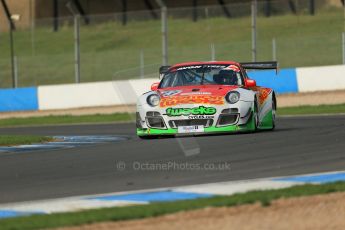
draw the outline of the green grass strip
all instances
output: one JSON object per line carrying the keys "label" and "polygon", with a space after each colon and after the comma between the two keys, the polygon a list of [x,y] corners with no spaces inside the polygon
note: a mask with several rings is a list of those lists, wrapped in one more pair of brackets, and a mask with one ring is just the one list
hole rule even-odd
{"label": "green grass strip", "polygon": [[134,114],[122,113],[117,113],[115,114],[107,114],[85,115],[78,116],[68,115],[50,116],[36,117],[20,118],[16,118],[0,119],[0,127],[24,126],[36,126],[45,125],[68,124],[92,123],[99,123],[129,121],[134,119]]}
{"label": "green grass strip", "polygon": [[278,115],[301,115],[320,114],[334,114],[345,113],[345,104],[338,104],[336,105],[329,105],[309,106],[305,106],[278,108],[277,113],[278,111]]}
{"label": "green grass strip", "polygon": [[0,146],[11,146],[29,144],[38,143],[42,143],[54,140],[50,137],[41,136],[29,135],[0,135]]}
{"label": "green grass strip", "polygon": [[[107,114],[85,115],[77,116],[69,115],[59,116],[61,115],[55,116],[34,117],[22,118],[16,118],[0,119],[0,127],[30,126],[50,125],[65,124],[72,124],[95,123],[107,123],[116,122],[133,121],[135,116],[134,114],[124,113],[117,113],[113,114]],[[308,106],[288,107],[278,108],[278,115],[297,115],[320,114],[330,114],[345,113],[345,104],[340,104],[338,105],[330,105]]]}
{"label": "green grass strip", "polygon": [[19,217],[0,220],[0,230],[29,230],[60,227],[67,226],[73,226],[108,221],[115,221],[136,219],[152,217],[183,211],[199,209],[207,207],[228,207],[259,202],[264,206],[269,206],[274,199],[285,198],[325,194],[336,192],[345,192],[345,182],[337,182],[328,184],[316,185],[307,185],[295,186],[290,188],[262,191],[254,191],[241,194],[237,194],[229,196],[218,196],[210,198],[206,198],[191,200],[160,203],[156,203],[144,205],[97,209],[86,211],[45,215],[37,215],[26,217]]}

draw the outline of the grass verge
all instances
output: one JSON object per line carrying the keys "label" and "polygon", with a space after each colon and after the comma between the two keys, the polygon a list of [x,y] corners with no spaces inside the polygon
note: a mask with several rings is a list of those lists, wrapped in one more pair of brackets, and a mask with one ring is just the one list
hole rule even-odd
{"label": "grass verge", "polygon": [[[58,116],[34,117],[24,118],[18,118],[0,119],[0,127],[30,126],[48,125],[67,124],[93,123],[121,122],[126,121],[133,121],[135,115],[126,113],[117,113],[113,114],[104,114],[88,115],[74,116],[70,115]],[[337,105],[331,105],[309,106],[290,107],[282,108],[278,108],[278,115],[297,115],[320,114],[330,114],[345,113],[345,104],[341,104]]]}
{"label": "grass verge", "polygon": [[292,107],[278,108],[278,115],[300,115],[319,114],[332,114],[345,113],[345,104],[340,104],[336,105],[329,105],[309,106],[304,106]]}
{"label": "grass verge", "polygon": [[55,116],[33,117],[23,118],[16,118],[0,119],[0,127],[28,126],[52,125],[61,124],[69,124],[92,123],[98,123],[115,122],[130,121],[134,118],[134,114],[124,113],[117,113],[113,114],[103,114],[87,115],[75,116],[71,115]]}
{"label": "grass verge", "polygon": [[[41,136],[27,135],[0,135],[0,146],[10,146],[21,145],[37,143],[41,143],[45,142],[52,141],[52,138],[50,137]],[[1,226],[0,228],[1,230]]]}
{"label": "grass verge", "polygon": [[70,213],[65,213],[46,215],[38,215],[26,217],[20,217],[0,220],[0,229],[5,230],[30,230],[46,228],[52,228],[66,226],[72,226],[107,221],[117,221],[153,217],[176,212],[199,209],[207,207],[228,207],[259,202],[264,206],[269,206],[274,199],[285,198],[325,194],[335,192],[345,192],[345,182],[337,182],[328,184],[316,185],[306,185],[296,186],[289,188],[274,190],[248,192],[243,194],[237,194],[230,196],[217,196],[210,198],[172,202],[160,203],[156,203],[145,205],[122,207],[108,208],[85,211]]}

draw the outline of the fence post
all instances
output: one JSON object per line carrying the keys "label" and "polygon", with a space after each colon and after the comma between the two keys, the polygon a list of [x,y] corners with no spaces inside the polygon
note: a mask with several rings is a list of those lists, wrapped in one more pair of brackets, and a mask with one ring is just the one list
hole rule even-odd
{"label": "fence post", "polygon": [[208,19],[209,19],[209,10],[207,6],[205,8],[205,18]]}
{"label": "fence post", "polygon": [[54,15],[53,24],[53,31],[56,32],[59,30],[59,4],[58,0],[53,0],[53,17]]}
{"label": "fence post", "polygon": [[140,52],[140,77],[141,79],[144,78],[145,74],[144,67],[145,69],[144,58],[144,52],[142,49]]}
{"label": "fence post", "polygon": [[342,35],[342,43],[343,57],[343,63],[345,66],[345,32],[343,32]]}
{"label": "fence post", "polygon": [[277,59],[277,55],[276,44],[276,40],[274,37],[272,40],[272,57],[273,61],[276,61]]}
{"label": "fence post", "polygon": [[309,11],[310,15],[314,15],[315,13],[315,0],[309,0]]}
{"label": "fence post", "polygon": [[0,0],[1,3],[5,12],[6,17],[9,25],[10,45],[11,63],[12,84],[12,87],[15,88],[15,77],[14,56],[14,43],[13,32],[16,28],[14,22],[12,18],[12,15],[9,9],[5,0]]}
{"label": "fence post", "polygon": [[164,66],[168,65],[168,42],[167,21],[167,7],[165,6],[163,7],[162,8],[162,39],[163,59],[163,64]]}
{"label": "fence post", "polygon": [[17,88],[18,86],[18,65],[17,56],[14,56],[14,88]]}
{"label": "fence post", "polygon": [[256,23],[257,15],[257,0],[253,0],[251,5],[252,21],[252,61],[255,62],[256,62],[257,58],[257,27]]}
{"label": "fence post", "polygon": [[271,0],[266,0],[265,9],[265,15],[266,17],[270,17],[271,15],[271,9],[272,11],[271,6]]}
{"label": "fence post", "polygon": [[[12,87],[15,88],[16,88],[15,77],[15,59],[14,42],[13,32],[14,28],[13,28],[10,23],[10,46],[11,58],[12,80]],[[12,20],[11,18],[10,20]]]}
{"label": "fence post", "polygon": [[74,44],[75,72],[75,83],[80,83],[81,78],[80,75],[80,15],[74,4],[70,1],[66,4],[66,6],[71,13],[72,13],[74,21]]}
{"label": "fence post", "polygon": [[127,23],[127,0],[122,0],[122,25],[126,25]]}
{"label": "fence post", "polygon": [[168,27],[167,20],[168,22],[167,15],[167,7],[164,1],[162,0],[156,0],[156,2],[159,6],[161,9],[161,13],[162,39],[162,56],[163,54],[162,61],[162,65],[166,66],[167,64],[168,66]]}
{"label": "fence post", "polygon": [[77,15],[74,15],[74,30],[75,48],[75,83],[80,83],[80,45],[80,18],[79,14],[75,14]]}
{"label": "fence post", "polygon": [[216,60],[216,54],[215,47],[214,43],[211,43],[210,48],[211,46],[211,60],[214,61]]}
{"label": "fence post", "polygon": [[198,18],[198,9],[197,8],[198,4],[198,0],[193,0],[193,21],[196,22],[197,22]]}

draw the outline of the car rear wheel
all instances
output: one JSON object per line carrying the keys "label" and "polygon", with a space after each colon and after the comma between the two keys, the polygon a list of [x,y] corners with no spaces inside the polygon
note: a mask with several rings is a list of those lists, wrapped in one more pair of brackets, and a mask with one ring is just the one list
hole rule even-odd
{"label": "car rear wheel", "polygon": [[274,98],[272,101],[272,129],[270,130],[274,130],[275,129],[276,121],[276,102]]}

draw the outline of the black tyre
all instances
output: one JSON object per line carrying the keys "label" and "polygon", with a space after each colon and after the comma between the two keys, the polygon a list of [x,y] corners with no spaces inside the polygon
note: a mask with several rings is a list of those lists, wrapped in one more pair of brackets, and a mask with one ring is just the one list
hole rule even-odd
{"label": "black tyre", "polygon": [[153,139],[157,139],[158,136],[144,135],[146,136],[138,136],[140,139],[145,140]]}
{"label": "black tyre", "polygon": [[276,110],[277,106],[276,105],[276,101],[275,96],[272,100],[272,129],[270,130],[274,130],[276,125]]}
{"label": "black tyre", "polygon": [[257,101],[255,98],[254,105],[254,110],[253,114],[254,124],[254,131],[257,131],[258,130],[259,122],[259,117],[258,108]]}

